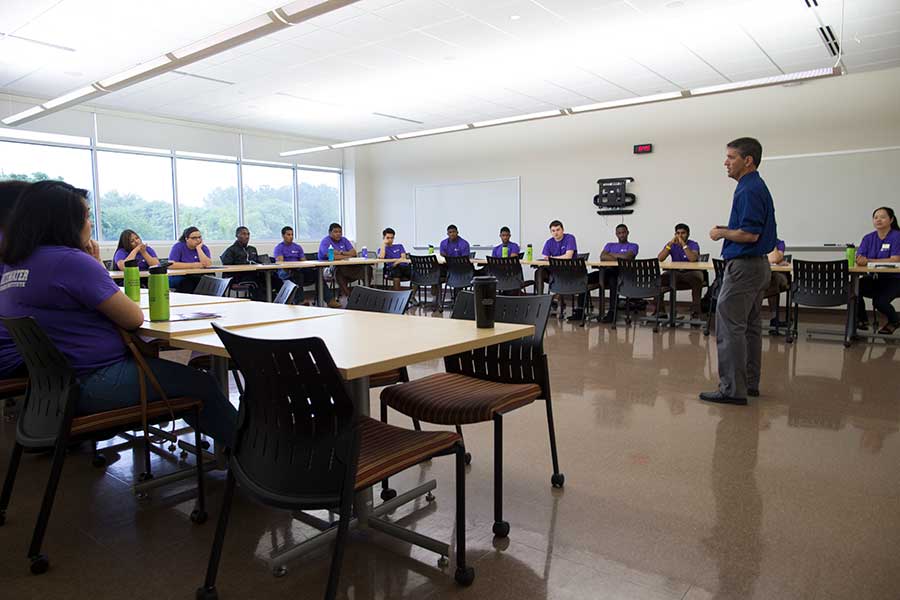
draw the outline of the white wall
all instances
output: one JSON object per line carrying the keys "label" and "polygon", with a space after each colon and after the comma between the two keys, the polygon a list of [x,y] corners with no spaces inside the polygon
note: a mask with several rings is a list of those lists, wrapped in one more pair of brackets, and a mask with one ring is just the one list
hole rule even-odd
{"label": "white wall", "polygon": [[[514,241],[535,244],[537,252],[548,235],[547,223],[558,217],[579,240],[579,249],[597,257],[604,242],[614,239],[613,230],[620,217],[601,218],[592,203],[597,178],[632,176],[636,181],[628,187],[638,198],[634,214],[621,218],[630,228],[644,258],[656,253],[671,235],[675,222],[687,222],[704,251],[718,256],[721,247],[707,238],[711,226],[727,222],[734,182],[726,177],[723,164],[725,142],[743,135],[759,138],[765,150],[760,172],[765,179],[765,156],[900,145],[900,68],[852,75],[786,87],[782,86],[605,111],[376,145],[356,150],[356,198],[360,241],[372,247],[379,242],[381,229],[389,225],[398,231],[398,241],[413,240],[413,194],[415,185],[521,176],[523,231],[514,233]],[[900,205],[898,198],[860,198],[859,221],[847,224],[851,240],[872,229],[869,214],[877,204]],[[808,215],[810,229],[829,215],[828,198]],[[632,155],[633,144],[654,143],[653,155]],[[772,190],[777,205],[793,200]]]}

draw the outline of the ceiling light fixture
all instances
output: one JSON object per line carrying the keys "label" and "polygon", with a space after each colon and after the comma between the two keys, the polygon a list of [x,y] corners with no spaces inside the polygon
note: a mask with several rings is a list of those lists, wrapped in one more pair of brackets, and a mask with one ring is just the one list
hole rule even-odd
{"label": "ceiling light fixture", "polygon": [[406,139],[421,137],[469,129],[471,127],[468,123],[463,125],[457,125],[431,129],[398,134],[395,137],[401,140]]}
{"label": "ceiling light fixture", "polygon": [[647,96],[642,96],[579,106],[570,108],[569,112],[573,114],[596,111],[635,105],[644,104],[676,99],[689,96],[691,92],[683,91],[678,91],[651,95]]}
{"label": "ceiling light fixture", "polygon": [[556,109],[539,112],[516,116],[500,118],[482,121],[474,122],[473,127],[477,128],[494,126],[499,125],[517,122],[535,120],[554,117],[563,116],[567,114],[564,109]]}
{"label": "ceiling light fixture", "polygon": [[692,95],[696,96],[769,86],[823,78],[842,75],[840,67],[829,67],[800,72],[797,72],[745,81],[695,88],[690,91]]}
{"label": "ceiling light fixture", "polygon": [[280,156],[285,157],[318,152],[332,149],[332,147],[327,145],[319,146],[296,150],[289,151],[280,153]]}
{"label": "ceiling light fixture", "polygon": [[92,84],[93,92],[85,93],[86,88],[80,88],[1,120],[6,125],[19,125],[49,113],[58,111],[112,91],[117,91],[164,73],[172,71],[288,27],[354,3],[360,0],[296,0],[268,13],[255,17],[197,42],[148,61],[122,72],[103,79]]}
{"label": "ceiling light fixture", "polygon": [[347,148],[356,146],[373,144],[390,141],[392,140],[392,136],[381,136],[372,138],[354,141],[340,143],[331,145],[331,148],[336,149]]}

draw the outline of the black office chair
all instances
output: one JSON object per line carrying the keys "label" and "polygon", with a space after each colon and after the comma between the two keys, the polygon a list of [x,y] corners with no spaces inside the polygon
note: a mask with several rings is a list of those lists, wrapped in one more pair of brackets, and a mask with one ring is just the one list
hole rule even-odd
{"label": "black office chair", "polygon": [[[23,451],[53,450],[50,472],[28,553],[31,573],[44,574],[49,569],[49,558],[40,551],[56,494],[68,448],[83,442],[109,439],[123,432],[141,429],[144,434],[144,470],[140,480],[152,479],[148,425],[192,415],[197,420],[203,401],[191,398],[166,398],[157,381],[138,355],[133,345],[128,343],[142,373],[158,391],[163,399],[155,402],[147,402],[146,383],[142,382],[140,398],[137,405],[81,416],[74,416],[80,396],[80,383],[68,361],[33,318],[1,319],[29,371],[29,383],[24,403],[18,418],[14,444],[0,498],[0,525],[4,524],[18,468]],[[206,521],[202,452],[197,451],[197,504],[190,519],[198,524]],[[198,451],[202,443],[199,431],[195,429],[195,444]],[[106,461],[98,461],[95,447],[95,466],[104,466]]]}
{"label": "black office chair", "polygon": [[426,255],[409,255],[411,267],[411,285],[416,294],[419,298],[419,304],[424,306],[427,296],[428,289],[439,292],[433,300],[435,311],[442,310],[441,275],[441,268],[436,256],[432,254]]}
{"label": "black office chair", "polygon": [[[588,281],[588,275],[585,255],[579,255],[570,259],[549,258],[550,285],[549,290],[551,294],[555,294],[561,297],[571,295],[573,299],[573,307],[577,296],[585,294],[587,298],[586,306],[582,307],[582,317],[580,325],[583,327],[588,316],[591,306],[590,290],[599,288],[599,285],[589,286]],[[557,317],[561,320],[564,316],[564,308],[561,301]]]}
{"label": "black office chair", "polygon": [[816,307],[832,307],[848,305],[845,329],[843,333],[835,330],[811,330],[807,332],[810,337],[815,334],[826,335],[842,335],[844,346],[848,348],[851,344],[852,316],[848,306],[856,300],[852,296],[850,284],[849,267],[846,259],[831,261],[814,261],[796,260],[792,261],[791,299],[793,315],[789,306],[788,317],[788,326],[785,341],[791,344],[798,334],[800,305]]}
{"label": "black office chair", "polygon": [[220,278],[208,275],[203,275],[193,292],[194,294],[218,297],[225,297],[231,285],[232,278]]}
{"label": "black office chair", "polygon": [[[654,317],[638,317],[639,321],[653,321],[653,332],[658,332],[660,319],[659,314],[665,293],[671,291],[670,287],[662,285],[662,280],[659,261],[655,258],[647,259],[624,259],[617,259],[619,271],[618,278],[618,297],[628,299],[656,299],[656,309]],[[613,320],[610,328],[616,329],[618,314],[618,302],[613,308]],[[626,307],[625,324],[630,325],[632,318]]]}
{"label": "black office chair", "polygon": [[359,415],[324,342],[318,338],[287,340],[259,340],[238,335],[212,324],[244,378],[247,388],[240,401],[240,418],[231,455],[222,506],[204,583],[195,595],[198,600],[218,599],[215,583],[236,484],[263,504],[289,511],[324,509],[338,510],[340,517],[325,598],[331,600],[336,596],[341,564],[351,518],[354,493],[433,457],[452,454],[456,455],[457,495],[456,520],[457,581],[467,586],[474,578],[474,570],[466,565],[465,542],[464,450],[459,436],[452,432],[416,432],[393,427]]}
{"label": "black office chair", "polygon": [[117,270],[115,268],[114,262],[111,260],[103,260],[104,267],[109,271]]}
{"label": "black office chair", "polygon": [[507,294],[518,295],[523,294],[525,289],[529,287],[535,288],[535,280],[525,280],[521,264],[521,257],[496,257],[488,256],[486,271],[497,279],[497,292],[501,294]]}
{"label": "black office chair", "polygon": [[278,304],[294,304],[295,296],[299,288],[296,284],[289,280],[284,280],[278,293],[274,298],[273,303]]}
{"label": "black office chair", "polygon": [[[412,290],[395,291],[391,290],[382,290],[361,286],[356,286],[351,289],[351,293],[346,306],[346,310],[352,310],[393,314],[405,314],[412,294]],[[410,381],[406,366],[370,375],[369,380],[370,389]]]}
{"label": "black office chair", "polygon": [[266,265],[274,263],[274,260],[267,254],[257,254],[257,264]]}
{"label": "black office chair", "polygon": [[707,316],[707,320],[703,332],[703,336],[709,336],[712,322],[715,312],[719,294],[724,278],[725,264],[725,260],[721,259],[712,259],[715,277],[709,288],[710,304]]}

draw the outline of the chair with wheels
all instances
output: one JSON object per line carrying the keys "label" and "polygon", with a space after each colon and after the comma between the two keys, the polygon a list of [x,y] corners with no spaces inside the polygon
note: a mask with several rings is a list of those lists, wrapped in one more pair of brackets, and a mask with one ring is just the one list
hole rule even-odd
{"label": "chair with wheels", "polygon": [[589,284],[585,255],[581,255],[568,259],[549,258],[550,283],[549,288],[550,293],[560,297],[560,307],[558,313],[560,320],[565,315],[562,300],[564,296],[572,295],[574,307],[576,304],[576,298],[583,294],[587,296],[586,306],[582,307],[582,318],[579,326],[583,327],[591,309],[592,303],[590,291],[599,288],[600,284]]}
{"label": "chair with wheels", "polygon": [[[447,273],[445,288],[449,288],[451,297],[450,299],[451,305],[455,300],[457,294],[461,291],[471,287],[473,278],[475,273],[471,258],[466,256],[458,257],[451,257],[446,257]],[[446,300],[446,290],[444,294]]]}
{"label": "chair with wheels", "polygon": [[526,281],[524,278],[520,256],[512,257],[498,257],[488,256],[486,271],[497,279],[497,292],[501,294],[520,295],[524,293],[526,288],[531,287],[534,289],[535,281],[531,280]]}
{"label": "chair with wheels", "polygon": [[816,307],[832,307],[848,305],[846,320],[844,331],[825,329],[811,329],[806,333],[811,337],[815,335],[842,336],[845,348],[851,345],[853,295],[850,284],[849,267],[846,259],[831,261],[814,261],[792,260],[791,306],[788,311],[788,323],[785,341],[791,344],[797,336],[799,323],[799,309],[800,305]]}
{"label": "chair with wheels", "polygon": [[434,308],[435,311],[442,311],[441,268],[436,256],[432,254],[426,255],[409,255],[411,270],[411,286],[418,297],[419,304],[423,307],[427,299],[427,293],[429,289],[432,291]]}
{"label": "chair with wheels", "polygon": [[[644,322],[653,322],[653,332],[658,332],[661,319],[659,313],[665,293],[669,292],[672,288],[663,285],[659,262],[656,258],[646,259],[626,259],[618,258],[618,294],[620,298],[631,299],[656,299],[656,309],[654,317],[640,317],[636,320]],[[616,329],[618,314],[618,306],[614,306],[611,328]],[[630,313],[626,308],[625,322],[629,326],[632,320]]]}
{"label": "chair with wheels", "polygon": [[[412,290],[395,291],[391,290],[382,290],[361,286],[355,286],[351,291],[346,308],[348,310],[375,312],[389,314],[405,314],[412,294]],[[399,368],[370,375],[369,382],[371,388],[381,387],[409,381],[409,375],[406,367]]]}
{"label": "chair with wheels", "polygon": [[220,278],[208,275],[203,275],[193,292],[194,294],[218,297],[225,297],[231,285],[232,278]]}

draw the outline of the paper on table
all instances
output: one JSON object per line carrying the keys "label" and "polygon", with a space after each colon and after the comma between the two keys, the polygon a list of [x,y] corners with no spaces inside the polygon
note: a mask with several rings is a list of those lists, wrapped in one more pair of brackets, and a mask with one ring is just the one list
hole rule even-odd
{"label": "paper on table", "polygon": [[[190,312],[188,313],[178,313],[172,314],[168,320],[168,322],[172,322],[209,319],[221,318],[221,315],[215,313],[203,312]],[[144,321],[149,322],[149,319]]]}

